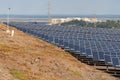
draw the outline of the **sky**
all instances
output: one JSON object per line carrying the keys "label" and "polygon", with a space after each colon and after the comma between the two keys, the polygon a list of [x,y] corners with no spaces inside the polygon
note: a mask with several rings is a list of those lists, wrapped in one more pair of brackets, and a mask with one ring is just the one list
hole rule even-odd
{"label": "sky", "polygon": [[[120,13],[120,0],[50,0],[51,4],[50,9],[52,15],[56,14],[57,15],[89,15],[93,14],[100,15],[107,15],[105,14],[114,15],[119,15]],[[0,3],[0,14],[8,14],[8,8],[11,8],[10,13],[10,14],[27,15],[47,15],[48,13],[48,0],[1,0]]]}

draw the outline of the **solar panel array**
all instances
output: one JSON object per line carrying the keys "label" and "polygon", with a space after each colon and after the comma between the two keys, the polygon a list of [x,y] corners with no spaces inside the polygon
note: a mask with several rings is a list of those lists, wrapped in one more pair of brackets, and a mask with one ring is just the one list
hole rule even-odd
{"label": "solar panel array", "polygon": [[13,26],[22,31],[33,35],[38,37],[50,43],[54,44],[63,48],[66,50],[67,50],[74,53],[75,54],[82,56],[84,56],[89,59],[89,58],[94,60],[92,61],[101,61],[105,62],[105,65],[109,65],[114,67],[115,68],[120,68],[120,29],[114,29],[98,28],[86,27],[68,26],[51,26],[39,23],[26,23],[19,22],[15,23],[10,23],[11,26]]}

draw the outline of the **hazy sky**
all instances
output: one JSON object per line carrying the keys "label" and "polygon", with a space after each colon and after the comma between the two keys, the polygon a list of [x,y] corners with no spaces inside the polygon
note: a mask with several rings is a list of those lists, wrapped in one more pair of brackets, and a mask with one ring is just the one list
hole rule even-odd
{"label": "hazy sky", "polygon": [[[81,15],[88,14],[120,14],[120,0],[51,0],[51,14],[71,14],[69,15],[74,14],[72,15],[76,14],[79,15],[83,14]],[[10,13],[11,14],[27,14],[31,15],[34,14],[43,15],[41,14],[47,15],[47,10],[48,0],[1,0],[0,3],[0,14],[6,14],[8,13],[8,9],[9,7],[11,8]]]}

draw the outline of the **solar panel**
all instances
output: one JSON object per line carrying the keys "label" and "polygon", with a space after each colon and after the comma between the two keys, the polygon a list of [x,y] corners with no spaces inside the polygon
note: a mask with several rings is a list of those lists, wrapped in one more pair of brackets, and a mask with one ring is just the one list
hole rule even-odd
{"label": "solar panel", "polygon": [[68,50],[69,48],[69,41],[66,37],[63,42],[64,46],[64,48]]}
{"label": "solar panel", "polygon": [[86,52],[86,57],[89,58],[93,58],[93,55],[91,49],[87,49],[85,50]]}
{"label": "solar panel", "polygon": [[77,41],[76,39],[75,44],[74,51],[75,49],[75,54],[80,54],[80,44],[78,39]]}
{"label": "solar panel", "polygon": [[112,65],[112,63],[111,56],[109,55],[105,55],[105,64],[108,65]]}
{"label": "solar panel", "polygon": [[115,57],[113,57],[112,60],[113,67],[118,68],[120,68],[120,65],[119,58]]}
{"label": "solar panel", "polygon": [[99,56],[97,55],[99,55],[97,51],[93,51],[93,60],[98,61],[99,61]]}
{"label": "solar panel", "polygon": [[69,39],[69,47],[71,51],[74,51],[74,40],[73,39]]}
{"label": "solar panel", "polygon": [[58,45],[59,41],[58,37],[55,37],[55,44]]}
{"label": "solar panel", "polygon": [[99,61],[105,61],[105,59],[104,52],[100,52],[98,53],[99,57]]}
{"label": "solar panel", "polygon": [[63,37],[59,37],[58,41],[58,45],[61,47],[63,47],[63,40],[64,38]]}

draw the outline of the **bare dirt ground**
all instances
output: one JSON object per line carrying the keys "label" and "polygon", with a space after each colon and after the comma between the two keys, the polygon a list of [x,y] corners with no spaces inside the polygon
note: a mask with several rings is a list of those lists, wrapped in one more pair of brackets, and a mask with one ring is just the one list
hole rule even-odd
{"label": "bare dirt ground", "polygon": [[24,33],[14,28],[10,28],[10,30],[14,29],[15,30],[15,34],[14,37],[11,37],[10,34],[6,33],[6,27],[4,24],[0,24],[0,80],[120,80],[108,74],[101,71],[95,69],[95,68],[80,62],[68,53],[61,49],[53,45],[36,38],[30,35]]}

